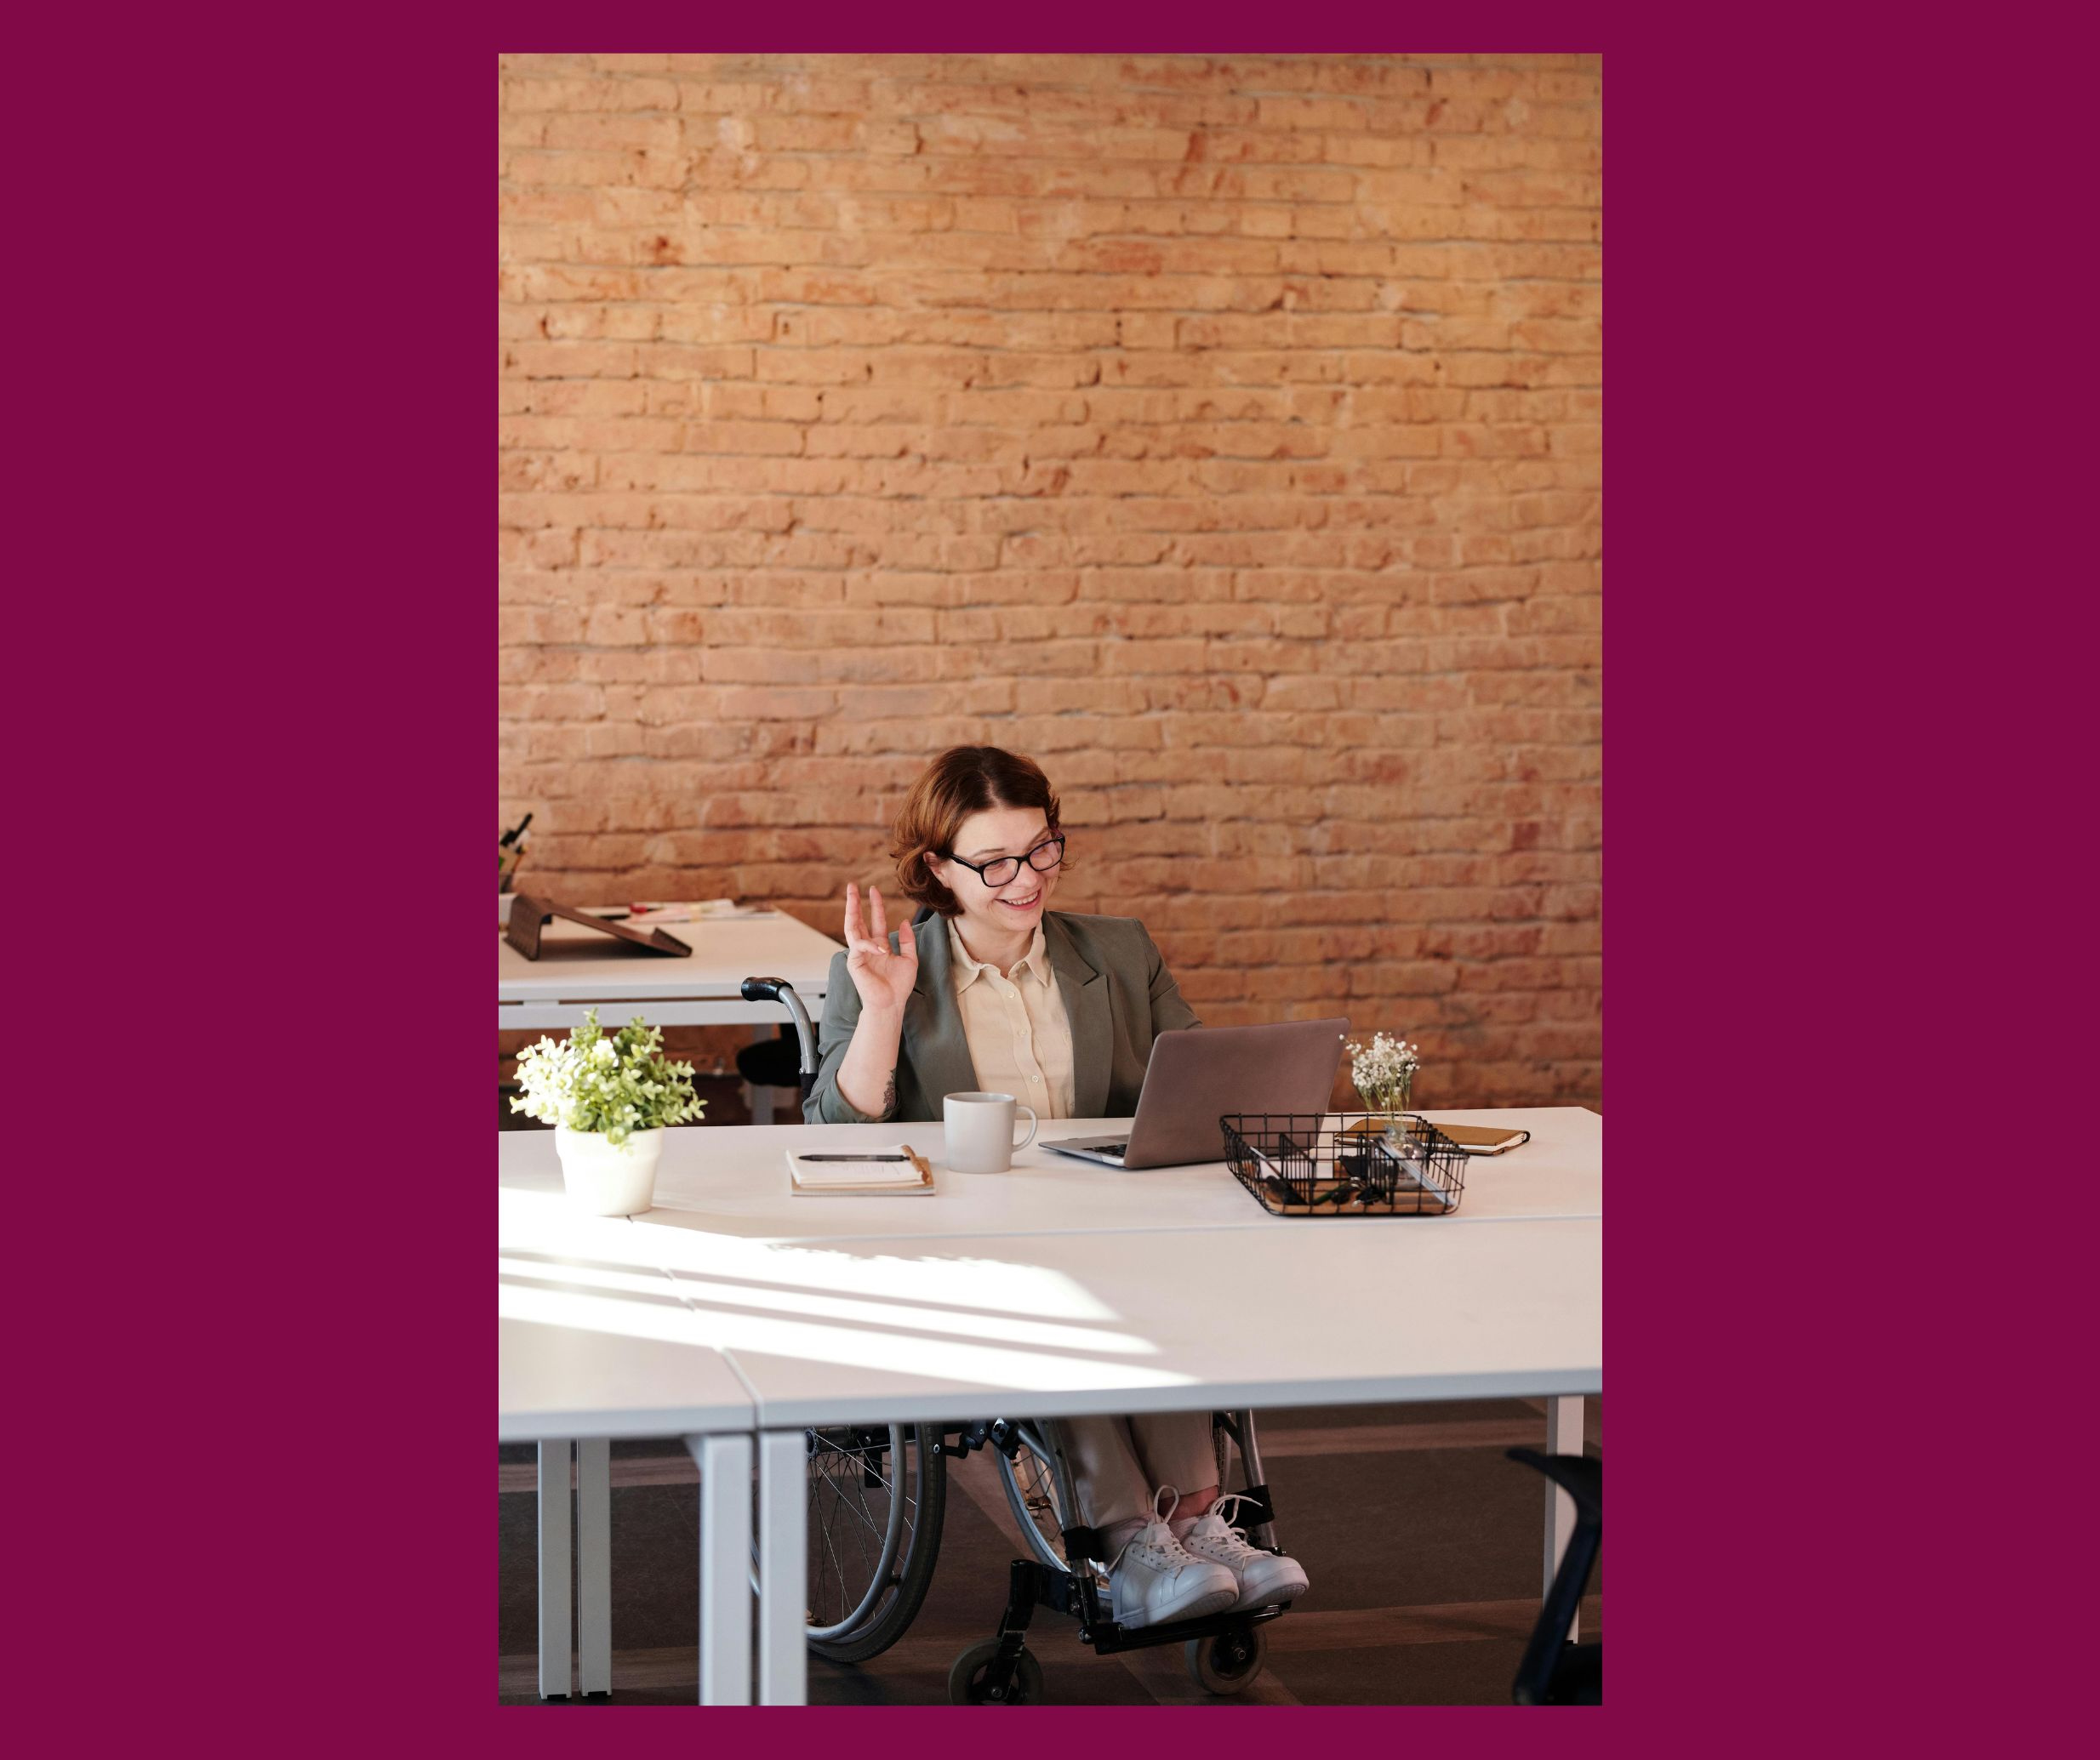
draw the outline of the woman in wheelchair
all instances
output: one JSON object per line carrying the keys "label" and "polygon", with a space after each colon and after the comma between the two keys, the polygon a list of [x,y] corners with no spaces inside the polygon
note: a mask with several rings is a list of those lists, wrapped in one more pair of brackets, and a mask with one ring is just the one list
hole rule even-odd
{"label": "woman in wheelchair", "polygon": [[[880,891],[847,887],[844,953],[835,957],[819,1034],[819,1077],[804,1108],[810,1123],[939,1120],[950,1091],[1013,1092],[1046,1119],[1133,1114],[1156,1034],[1200,1024],[1138,920],[1048,911],[1065,859],[1057,797],[1033,760],[990,747],[956,747],[938,757],[914,784],[896,823],[893,853],[902,891],[921,908],[915,920],[890,932]],[[1055,1427],[1087,1525],[1102,1532],[1112,1563],[1112,1618],[1127,1627],[1295,1600],[1308,1585],[1296,1560],[1253,1546],[1229,1522],[1235,1500],[1222,1498],[1207,1412],[1059,1420]]]}

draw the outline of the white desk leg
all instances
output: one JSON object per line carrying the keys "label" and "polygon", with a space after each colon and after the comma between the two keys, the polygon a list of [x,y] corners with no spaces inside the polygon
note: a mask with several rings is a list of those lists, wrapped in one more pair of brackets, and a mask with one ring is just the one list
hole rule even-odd
{"label": "white desk leg", "polygon": [[748,1433],[684,1438],[700,1470],[700,1518],[699,1702],[704,1705],[748,1705],[751,1702],[750,1558],[752,1511],[752,1439]]}
{"label": "white desk leg", "polygon": [[571,1689],[571,1587],[570,1469],[572,1443],[569,1439],[552,1439],[538,1443],[538,1543],[539,1689],[542,1698],[568,1696]]}
{"label": "white desk leg", "polygon": [[806,1431],[762,1432],[760,1438],[759,1704],[799,1705],[807,1703],[807,1656],[805,1638],[807,1608],[807,1445]]}
{"label": "white desk leg", "polygon": [[[770,1085],[760,1085],[746,1084],[745,1089],[751,1123],[754,1126],[771,1125],[773,1121],[773,1089]],[[754,1044],[766,1044],[778,1038],[778,1028],[775,1024],[762,1022],[751,1026],[751,1039]]]}
{"label": "white desk leg", "polygon": [[609,1440],[596,1438],[578,1440],[577,1505],[578,1639],[579,1691],[583,1694],[611,1694],[610,1569],[609,1557]]}
{"label": "white desk leg", "polygon": [[[1544,1580],[1549,1591],[1575,1527],[1576,1513],[1572,1497],[1549,1479],[1545,1484],[1546,1511]],[[1584,1452],[1584,1398],[1580,1396],[1549,1398],[1546,1402],[1547,1427],[1544,1453],[1579,1455]],[[1569,1628],[1569,1642],[1576,1640],[1579,1626],[1578,1612]]]}

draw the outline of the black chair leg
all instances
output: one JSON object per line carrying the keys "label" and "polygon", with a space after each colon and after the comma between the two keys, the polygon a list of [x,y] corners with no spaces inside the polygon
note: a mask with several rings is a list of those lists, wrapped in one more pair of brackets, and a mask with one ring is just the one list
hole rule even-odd
{"label": "black chair leg", "polygon": [[1535,1467],[1569,1492],[1577,1506],[1577,1524],[1535,1624],[1514,1683],[1513,1698],[1519,1705],[1601,1704],[1601,1644],[1577,1645],[1567,1641],[1601,1547],[1601,1462],[1576,1455],[1547,1455],[1529,1449],[1508,1450],[1508,1457]]}

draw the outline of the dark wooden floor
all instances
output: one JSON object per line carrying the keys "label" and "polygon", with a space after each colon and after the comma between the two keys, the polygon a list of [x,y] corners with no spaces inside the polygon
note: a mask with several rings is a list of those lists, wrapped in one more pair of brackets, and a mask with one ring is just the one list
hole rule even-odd
{"label": "dark wooden floor", "polygon": [[[1039,1613],[1030,1639],[1043,1665],[1048,1702],[1069,1704],[1504,1704],[1541,1592],[1544,1484],[1535,1473],[1502,1457],[1510,1444],[1543,1445],[1543,1407],[1515,1401],[1263,1412],[1261,1435],[1281,1542],[1305,1564],[1312,1588],[1291,1612],[1267,1626],[1268,1665],[1253,1690],[1239,1700],[1211,1700],[1185,1674],[1178,1645],[1099,1659],[1085,1651],[1070,1622]],[[696,1698],[698,1575],[697,1475],[682,1446],[671,1440],[615,1444],[613,1463],[613,1703],[692,1704]],[[1017,1536],[989,1457],[980,1452],[952,1467],[938,1569],[922,1613],[896,1647],[857,1668],[810,1660],[809,1699],[816,1704],[944,1704],[948,1666],[964,1648],[995,1635]],[[499,1700],[537,1704],[534,1451],[499,1449]],[[1601,1636],[1601,1572],[1584,1607],[1583,1637]],[[1601,1401],[1589,1401],[1589,1448],[1601,1452]]]}

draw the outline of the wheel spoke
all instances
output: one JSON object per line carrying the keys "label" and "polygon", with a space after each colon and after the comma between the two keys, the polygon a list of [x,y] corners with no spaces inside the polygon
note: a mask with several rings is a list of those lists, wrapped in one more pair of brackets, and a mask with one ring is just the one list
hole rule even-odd
{"label": "wheel spoke", "polygon": [[832,1517],[827,1513],[822,1519],[819,1534],[825,1554],[829,1558],[839,1590],[839,1604],[836,1616],[830,1616],[829,1608],[821,1609],[827,1615],[819,1623],[828,1626],[836,1624],[849,1611],[853,1603],[848,1592],[844,1566],[837,1553],[831,1529]]}
{"label": "wheel spoke", "polygon": [[[828,1626],[844,1618],[857,1599],[852,1593],[844,1562],[839,1553],[834,1534],[838,1501],[836,1493],[836,1478],[822,1469],[812,1489],[812,1501],[823,1499],[818,1518],[819,1537],[824,1558],[829,1560],[831,1578],[836,1584],[840,1603],[835,1616],[819,1596],[813,1592],[812,1610],[820,1615],[819,1623]],[[821,1590],[825,1581],[820,1562],[817,1589]]]}
{"label": "wheel spoke", "polygon": [[837,1501],[840,1507],[848,1511],[864,1527],[880,1536],[883,1529],[872,1518],[867,1509],[865,1501],[865,1488],[855,1482],[851,1485],[853,1495],[851,1498],[842,1487],[838,1492]]}
{"label": "wheel spoke", "polygon": [[[863,1592],[879,1564],[881,1531],[876,1528],[866,1514],[864,1503],[861,1507],[846,1506],[842,1499],[842,1507],[847,1507],[860,1526],[848,1529],[858,1550],[862,1568],[856,1581],[863,1586]],[[873,1559],[868,1556],[866,1533],[876,1534],[878,1548]],[[855,1492],[864,1492],[856,1481]]]}

